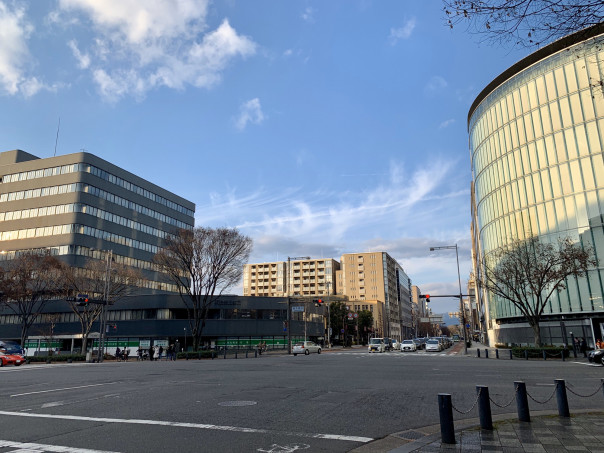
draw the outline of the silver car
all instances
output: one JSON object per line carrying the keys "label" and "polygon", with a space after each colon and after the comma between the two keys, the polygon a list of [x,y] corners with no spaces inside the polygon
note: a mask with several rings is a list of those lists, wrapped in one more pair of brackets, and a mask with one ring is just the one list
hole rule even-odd
{"label": "silver car", "polygon": [[321,347],[315,343],[311,341],[303,341],[295,344],[293,348],[293,355],[297,357],[297,354],[302,354],[308,355],[312,352],[316,352],[317,354],[321,354]]}
{"label": "silver car", "polygon": [[442,351],[442,347],[441,342],[437,339],[429,339],[426,343],[426,352],[430,352],[430,351],[434,352],[438,352]]}

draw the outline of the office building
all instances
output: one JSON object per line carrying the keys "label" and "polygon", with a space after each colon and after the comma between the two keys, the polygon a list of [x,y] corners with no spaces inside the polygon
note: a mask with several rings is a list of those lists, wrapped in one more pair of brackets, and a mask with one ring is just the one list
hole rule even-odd
{"label": "office building", "polygon": [[[603,301],[604,263],[604,93],[602,86],[604,79],[604,23],[563,38],[534,52],[499,75],[477,97],[469,111],[468,124],[473,180],[472,213],[473,217],[474,273],[480,277],[480,258],[506,244],[510,239],[536,236],[543,242],[556,243],[559,238],[570,238],[577,243],[593,248],[599,267],[590,270],[586,278],[568,279],[566,290],[556,294],[546,308],[541,322],[542,342],[557,344],[567,343],[570,330],[577,337],[585,337],[591,346],[604,335],[604,306]],[[486,294],[484,315],[490,343],[533,343],[532,331],[520,312],[512,304]]]}
{"label": "office building", "polygon": [[12,259],[21,252],[31,251],[48,252],[74,267],[82,267],[87,259],[105,259],[110,250],[113,261],[138,269],[143,274],[137,292],[142,294],[177,293],[177,287],[151,262],[167,234],[182,228],[193,229],[195,204],[98,157],[84,152],[42,159],[21,150],[15,150],[0,153],[0,251],[0,262]]}

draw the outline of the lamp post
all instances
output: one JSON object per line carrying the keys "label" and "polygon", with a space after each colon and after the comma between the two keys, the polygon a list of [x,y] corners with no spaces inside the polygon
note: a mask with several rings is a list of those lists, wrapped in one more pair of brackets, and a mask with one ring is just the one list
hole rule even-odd
{"label": "lamp post", "polygon": [[[184,332],[185,341],[184,344],[184,349],[185,355],[187,352],[187,331],[186,327],[183,328]],[[188,359],[188,356],[187,357]]]}
{"label": "lamp post", "polygon": [[462,327],[464,334],[464,353],[467,354],[467,343],[468,339],[467,334],[465,316],[465,310],[463,304],[463,300],[461,284],[460,271],[459,263],[458,248],[457,244],[449,246],[430,247],[430,251],[433,251],[447,249],[455,249],[456,253],[459,290],[459,294],[461,317]]}
{"label": "lamp post", "polygon": [[112,256],[113,253],[112,250],[98,250],[101,252],[106,254],[106,260],[105,279],[103,303],[101,311],[100,320],[99,352],[98,363],[102,362],[104,357],[105,345],[104,345],[106,334],[106,314],[108,303],[110,287],[110,280]]}

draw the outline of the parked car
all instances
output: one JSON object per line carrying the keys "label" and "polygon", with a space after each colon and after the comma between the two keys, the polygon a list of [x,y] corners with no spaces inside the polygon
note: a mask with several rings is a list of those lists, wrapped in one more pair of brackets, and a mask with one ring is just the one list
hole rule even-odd
{"label": "parked car", "polygon": [[321,354],[321,347],[315,343],[311,341],[302,341],[304,342],[299,342],[294,345],[293,350],[293,355],[302,354],[308,355],[312,352],[316,352],[317,354]]}
{"label": "parked car", "polygon": [[384,338],[372,338],[369,340],[368,351],[369,353],[376,352],[382,353],[385,352],[386,348],[384,340]]}
{"label": "parked car", "polygon": [[441,342],[437,339],[435,338],[431,338],[433,339],[429,339],[426,343],[426,352],[431,352],[429,351],[435,352],[439,352],[443,350]]}
{"label": "parked car", "polygon": [[597,350],[590,351],[588,354],[588,361],[593,363],[600,364],[604,365],[604,360],[603,362],[604,354],[604,349],[595,349]]}
{"label": "parked car", "polygon": [[413,340],[403,340],[401,344],[401,351],[417,351],[417,347],[415,341]]}
{"label": "parked car", "polygon": [[16,366],[20,366],[21,364],[25,362],[25,360],[22,355],[16,354],[11,354],[1,353],[0,351],[0,367],[4,367],[3,366],[12,364]]}

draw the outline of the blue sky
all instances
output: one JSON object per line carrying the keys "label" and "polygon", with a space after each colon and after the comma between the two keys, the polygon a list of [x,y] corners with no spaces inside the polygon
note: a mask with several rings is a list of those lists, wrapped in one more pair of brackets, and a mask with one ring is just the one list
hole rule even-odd
{"label": "blue sky", "polygon": [[[52,157],[60,117],[57,156],[84,149],[196,203],[196,225],[237,227],[255,240],[251,262],[286,260],[288,256],[339,257],[343,253],[386,250],[402,265],[414,283],[432,295],[458,293],[455,251],[429,252],[430,246],[459,244],[462,285],[470,273],[470,166],[466,125],[468,108],[484,86],[528,51],[485,46],[461,29],[447,29],[440,1],[356,0],[305,1],[206,0],[65,0],[34,2],[0,0],[0,133],[3,150],[21,149],[41,157]],[[458,305],[455,299],[431,299],[434,312],[454,311]]]}

